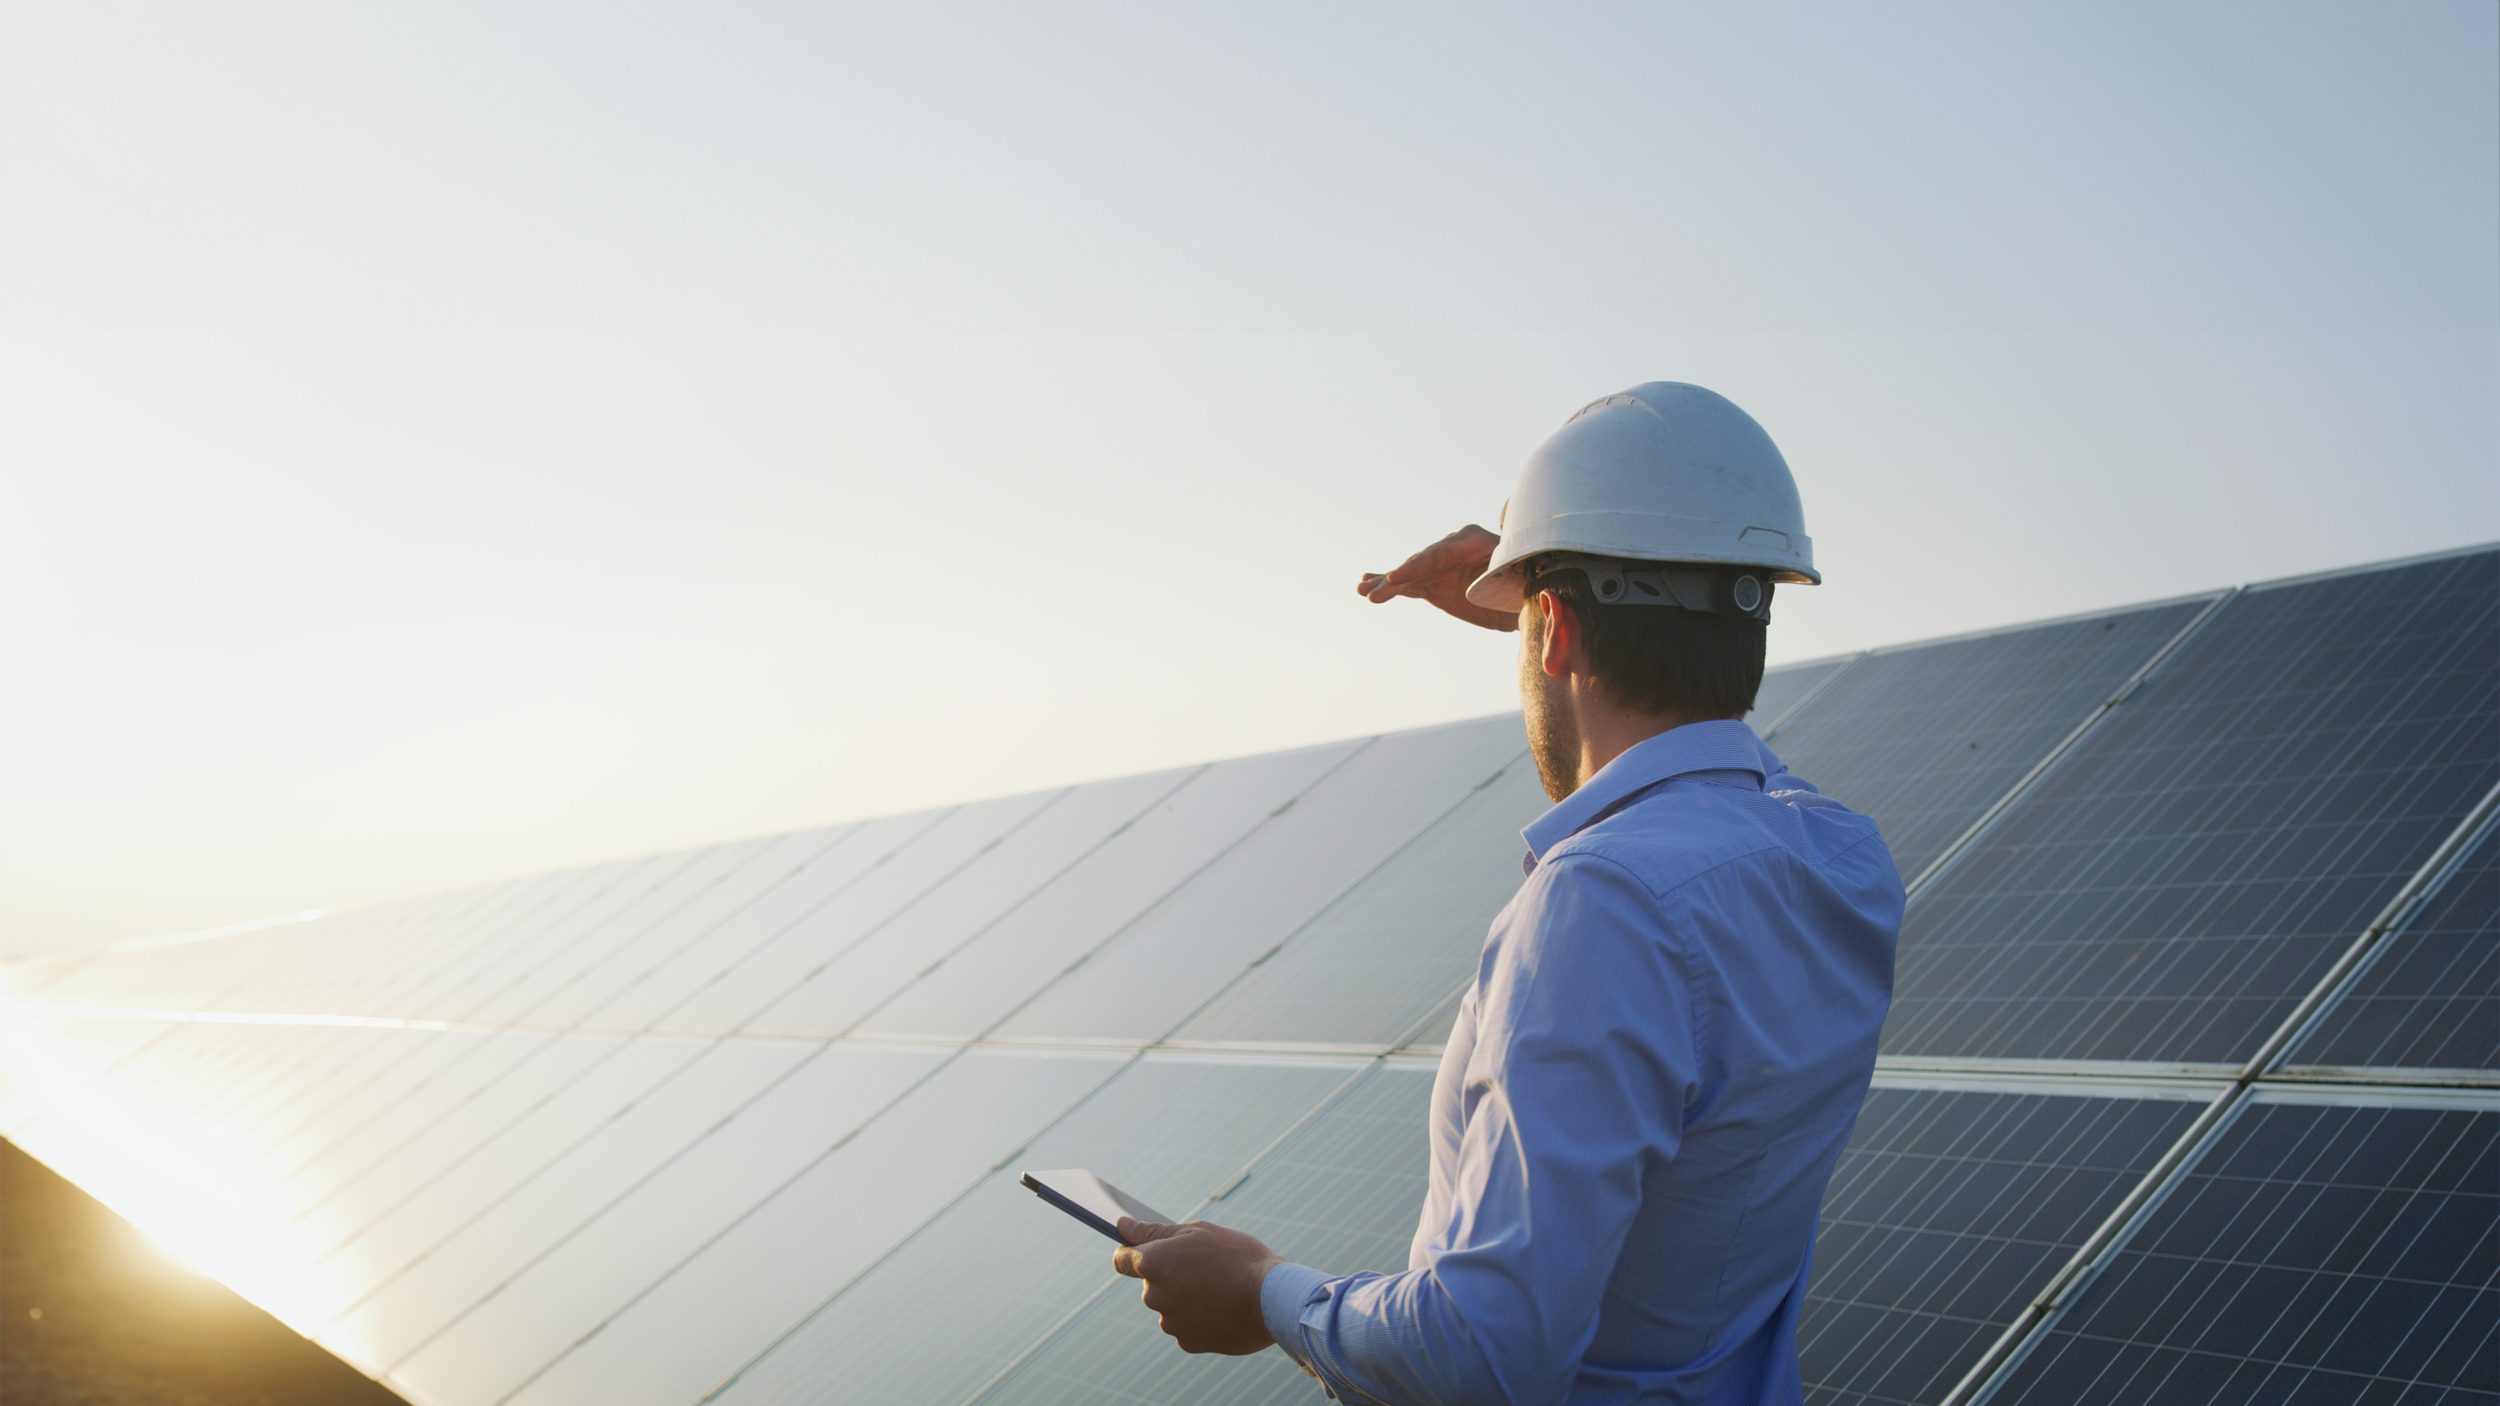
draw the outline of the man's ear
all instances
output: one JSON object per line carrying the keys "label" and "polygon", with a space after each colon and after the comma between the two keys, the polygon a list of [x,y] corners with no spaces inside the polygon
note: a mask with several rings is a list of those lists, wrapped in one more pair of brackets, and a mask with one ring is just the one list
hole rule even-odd
{"label": "man's ear", "polygon": [[1543,618],[1541,668],[1547,676],[1560,677],[1570,672],[1578,661],[1582,643],[1580,623],[1572,609],[1551,591],[1544,591],[1536,597],[1538,609]]}

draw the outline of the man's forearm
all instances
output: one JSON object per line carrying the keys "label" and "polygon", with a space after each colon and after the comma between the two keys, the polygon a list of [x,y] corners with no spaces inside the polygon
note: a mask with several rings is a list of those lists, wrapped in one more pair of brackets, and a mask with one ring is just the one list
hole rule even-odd
{"label": "man's forearm", "polygon": [[1511,1399],[1456,1306],[1428,1271],[1414,1270],[1393,1277],[1367,1273],[1338,1277],[1290,1262],[1270,1268],[1262,1286],[1261,1310],[1280,1349],[1321,1382],[1337,1400],[1365,1406],[1469,1406]]}

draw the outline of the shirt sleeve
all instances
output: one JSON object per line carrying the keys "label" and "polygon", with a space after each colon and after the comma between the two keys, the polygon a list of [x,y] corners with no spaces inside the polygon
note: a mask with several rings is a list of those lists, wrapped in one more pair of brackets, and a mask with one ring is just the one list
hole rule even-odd
{"label": "shirt sleeve", "polygon": [[1567,1396],[1597,1326],[1599,1307],[1652,1169],[1676,1154],[1700,1067],[1688,982],[1659,903],[1633,874],[1602,857],[1558,855],[1539,868],[1495,937],[1479,976],[1479,1039],[1466,1071],[1451,1209],[1414,1268],[1402,1274],[1328,1277],[1298,1265],[1279,1266],[1263,1284],[1262,1308],[1274,1338],[1341,1401],[1395,1406],[1443,1406],[1496,1402],[1546,1406]]}

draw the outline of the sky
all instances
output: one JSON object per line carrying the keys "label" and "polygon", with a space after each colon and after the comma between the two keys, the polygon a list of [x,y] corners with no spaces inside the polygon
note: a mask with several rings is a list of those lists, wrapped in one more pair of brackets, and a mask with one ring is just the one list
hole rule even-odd
{"label": "sky", "polygon": [[1708,384],[1759,418],[1796,470],[1826,585],[1779,595],[1775,663],[2500,539],[2500,9],[2485,0],[2410,3],[1029,6],[14,2],[0,10],[0,955],[147,938],[608,859],[1495,712],[1515,705],[1510,639],[1353,595],[1353,581],[1466,521],[1493,522],[1526,455],[1584,402],[1653,378]]}

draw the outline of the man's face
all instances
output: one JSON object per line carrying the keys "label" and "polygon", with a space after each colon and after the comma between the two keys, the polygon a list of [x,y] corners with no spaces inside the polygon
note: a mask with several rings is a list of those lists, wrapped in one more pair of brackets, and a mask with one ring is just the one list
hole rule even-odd
{"label": "man's face", "polygon": [[1545,792],[1551,800],[1560,801],[1576,789],[1581,740],[1575,716],[1570,709],[1564,679],[1543,672],[1544,618],[1537,600],[1522,609],[1520,631],[1520,688],[1526,732]]}

